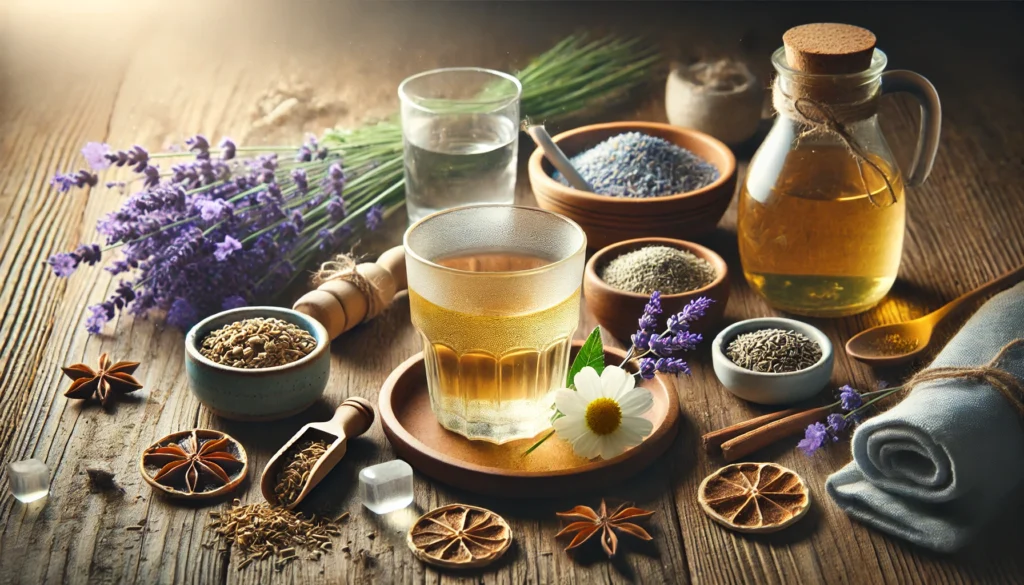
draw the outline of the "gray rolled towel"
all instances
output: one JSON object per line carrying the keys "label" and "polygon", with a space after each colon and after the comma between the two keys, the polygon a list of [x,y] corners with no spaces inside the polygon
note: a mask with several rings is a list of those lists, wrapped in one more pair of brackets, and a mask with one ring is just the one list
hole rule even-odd
{"label": "gray rolled towel", "polygon": [[[826,480],[827,492],[847,514],[871,527],[936,551],[952,552],[970,543],[985,525],[1024,487],[1024,421],[1010,400],[986,382],[967,379],[948,379],[926,382],[916,386],[904,400],[890,410],[865,421],[855,432],[852,439],[853,461]],[[986,366],[1004,349],[994,366],[1024,381],[1024,341],[1015,341],[1024,338],[1024,282],[993,297],[972,317],[940,353],[928,368]]]}

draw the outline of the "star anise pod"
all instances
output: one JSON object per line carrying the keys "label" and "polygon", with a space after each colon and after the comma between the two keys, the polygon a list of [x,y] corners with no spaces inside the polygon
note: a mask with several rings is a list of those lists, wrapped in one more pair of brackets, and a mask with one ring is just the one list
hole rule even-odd
{"label": "star anise pod", "polygon": [[150,447],[143,453],[143,467],[160,467],[154,473],[146,474],[151,482],[163,487],[164,491],[188,496],[199,493],[214,492],[236,481],[239,469],[244,469],[246,463],[230,451],[233,439],[222,433],[197,429],[188,432],[172,435]]}
{"label": "star anise pod", "polygon": [[618,546],[618,533],[627,534],[646,541],[652,540],[650,534],[640,526],[630,521],[642,520],[652,516],[654,512],[634,507],[628,503],[624,503],[609,514],[603,498],[598,510],[585,506],[577,506],[567,512],[556,513],[561,518],[574,520],[560,531],[555,537],[576,533],[566,550],[567,551],[577,548],[598,534],[604,551],[609,558],[615,557]]}
{"label": "star anise pod", "polygon": [[65,375],[74,381],[64,395],[69,398],[76,399],[85,399],[96,398],[100,400],[103,406],[107,406],[114,394],[126,394],[142,388],[142,384],[131,375],[139,367],[139,362],[130,362],[124,361],[113,363],[106,352],[100,356],[98,369],[94,370],[90,367],[81,363],[61,368]]}

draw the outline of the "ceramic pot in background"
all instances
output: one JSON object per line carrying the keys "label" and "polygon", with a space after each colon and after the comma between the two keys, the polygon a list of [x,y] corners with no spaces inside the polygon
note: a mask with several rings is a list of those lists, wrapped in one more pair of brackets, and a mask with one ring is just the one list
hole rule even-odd
{"label": "ceramic pot in background", "polygon": [[685,241],[666,238],[640,238],[617,243],[603,248],[594,254],[585,267],[583,289],[588,309],[594,314],[600,325],[620,341],[629,344],[630,336],[638,330],[638,320],[651,296],[612,288],[599,277],[600,270],[609,262],[623,254],[651,245],[666,246],[688,251],[710,263],[715,270],[717,276],[713,282],[697,290],[671,295],[660,295],[663,311],[662,322],[670,315],[681,311],[690,301],[702,296],[710,298],[714,301],[704,317],[694,323],[690,330],[699,333],[709,331],[720,321],[728,301],[730,289],[727,264],[718,254],[703,246]]}
{"label": "ceramic pot in background", "polygon": [[[196,324],[187,334],[185,340],[185,364],[191,390],[204,405],[217,415],[231,420],[250,421],[265,421],[281,419],[302,412],[323,395],[330,373],[329,337],[325,328],[315,319],[293,310],[279,307],[264,306],[238,308],[215,314]],[[277,318],[301,327],[313,336],[317,344],[310,354],[292,363],[269,368],[245,369],[216,364],[199,353],[198,346],[208,333],[230,323],[256,317]]]}
{"label": "ceramic pot in background", "polygon": [[[766,89],[743,62],[724,61],[716,63],[703,62],[687,65],[675,65],[667,78],[665,101],[667,117],[672,125],[698,130],[731,145],[743,143],[755,134],[760,124],[765,103]],[[701,69],[714,68],[727,69],[722,74],[721,85],[708,85],[697,82]]]}

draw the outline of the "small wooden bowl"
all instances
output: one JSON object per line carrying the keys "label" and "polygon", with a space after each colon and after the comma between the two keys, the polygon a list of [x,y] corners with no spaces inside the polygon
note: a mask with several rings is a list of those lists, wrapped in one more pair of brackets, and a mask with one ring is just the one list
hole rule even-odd
{"label": "small wooden bowl", "polygon": [[559,134],[553,139],[569,158],[611,137],[626,132],[639,132],[664,139],[689,150],[719,168],[720,178],[704,188],[690,192],[650,198],[627,198],[606,196],[579,190],[562,184],[553,178],[555,170],[538,147],[531,156],[528,165],[529,176],[539,207],[565,215],[580,224],[586,233],[589,247],[600,248],[619,241],[648,236],[696,238],[713,230],[729,205],[736,187],[736,162],[732,151],[722,142],[702,132],[661,123],[645,122],[618,122],[585,126]]}
{"label": "small wooden bowl", "polygon": [[666,246],[688,251],[710,263],[717,275],[714,281],[705,287],[688,292],[670,295],[661,295],[663,318],[680,311],[690,301],[702,296],[711,298],[714,302],[704,316],[690,327],[693,332],[702,333],[712,328],[723,316],[730,292],[727,264],[718,254],[703,246],[682,240],[652,237],[629,240],[604,247],[592,256],[585,268],[583,287],[588,309],[592,311],[601,326],[618,339],[627,343],[638,328],[638,321],[650,296],[621,290],[609,285],[599,277],[599,270],[618,256],[651,245]]}

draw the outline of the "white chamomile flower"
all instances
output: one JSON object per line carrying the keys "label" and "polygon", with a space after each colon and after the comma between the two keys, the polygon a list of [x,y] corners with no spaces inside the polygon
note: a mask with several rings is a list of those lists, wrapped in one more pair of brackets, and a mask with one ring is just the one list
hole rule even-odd
{"label": "white chamomile flower", "polygon": [[594,367],[586,367],[574,376],[575,391],[568,389],[556,390],[555,402],[558,409],[564,416],[554,421],[553,426],[558,436],[571,443],[576,454],[589,459],[599,456],[607,460],[620,454],[630,447],[640,444],[653,428],[653,424],[641,416],[653,406],[653,399],[649,390],[635,386],[635,377],[618,366],[607,366],[599,377]]}

